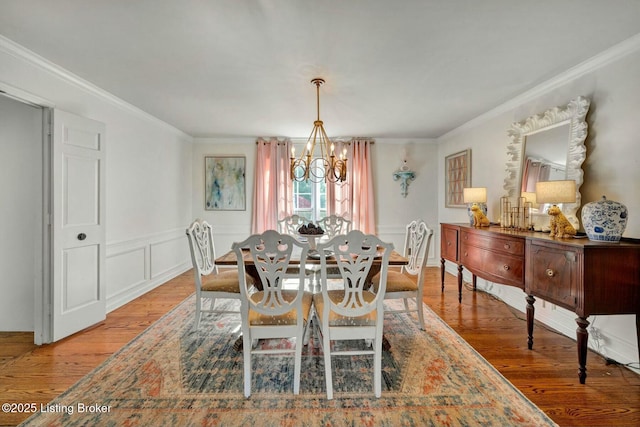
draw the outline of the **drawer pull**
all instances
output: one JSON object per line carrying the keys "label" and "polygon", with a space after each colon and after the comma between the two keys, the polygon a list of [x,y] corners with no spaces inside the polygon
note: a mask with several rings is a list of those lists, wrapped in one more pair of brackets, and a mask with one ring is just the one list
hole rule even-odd
{"label": "drawer pull", "polygon": [[451,246],[451,242],[449,240],[447,243],[448,246]]}
{"label": "drawer pull", "polygon": [[547,269],[546,272],[547,276],[550,277],[554,277],[556,273],[551,269]]}
{"label": "drawer pull", "polygon": [[505,265],[504,264],[503,269],[506,271],[510,270],[510,266],[509,265]]}
{"label": "drawer pull", "polygon": [[511,247],[508,243],[506,244],[504,244],[504,248],[506,249],[510,249]]}

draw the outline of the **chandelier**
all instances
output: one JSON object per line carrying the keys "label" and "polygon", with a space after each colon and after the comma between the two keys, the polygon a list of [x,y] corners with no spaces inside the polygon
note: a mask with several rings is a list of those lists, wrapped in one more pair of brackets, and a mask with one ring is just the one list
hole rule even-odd
{"label": "chandelier", "polygon": [[[346,180],[347,163],[346,154],[346,147],[337,159],[334,152],[335,146],[327,136],[320,117],[319,87],[326,82],[321,78],[313,78],[311,83],[316,85],[317,101],[317,118],[314,122],[314,126],[308,140],[305,148],[298,159],[295,156],[295,147],[291,148],[290,169],[290,176],[292,181],[333,182],[342,182]],[[314,157],[316,146],[319,146],[319,157]]]}

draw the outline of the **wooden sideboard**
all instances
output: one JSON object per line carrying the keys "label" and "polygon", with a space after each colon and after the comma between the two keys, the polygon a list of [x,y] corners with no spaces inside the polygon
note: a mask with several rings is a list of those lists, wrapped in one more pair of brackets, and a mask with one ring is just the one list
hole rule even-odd
{"label": "wooden sideboard", "polygon": [[521,288],[526,294],[527,314],[528,348],[532,350],[535,297],[575,312],[577,316],[577,342],[580,383],[585,384],[589,315],[635,314],[640,358],[640,242],[624,239],[620,242],[595,242],[585,238],[551,238],[547,233],[505,230],[498,227],[486,227],[476,228],[466,224],[454,224],[442,223],[441,228],[441,265],[442,292],[444,288],[445,260],[457,263],[459,302],[462,297],[462,272],[465,267],[472,273],[474,290],[476,286],[476,276],[492,282]]}

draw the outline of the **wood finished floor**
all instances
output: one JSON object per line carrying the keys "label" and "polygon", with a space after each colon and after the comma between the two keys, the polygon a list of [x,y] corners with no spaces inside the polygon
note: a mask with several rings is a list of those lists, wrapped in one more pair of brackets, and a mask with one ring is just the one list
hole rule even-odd
{"label": "wood finished floor", "polygon": [[[447,273],[445,293],[440,292],[440,273],[438,268],[427,268],[424,301],[524,394],[561,426],[640,426],[640,376],[623,367],[606,365],[602,357],[590,351],[587,364],[588,376],[585,386],[579,383],[577,375],[576,342],[536,323],[534,350],[526,350],[526,322],[523,314],[485,293],[464,290],[462,304],[458,304],[456,279]],[[110,313],[104,322],[87,330],[54,344],[37,347],[32,344],[32,334],[0,333],[0,403],[46,403],[67,389],[193,292],[192,273],[187,272],[126,305]],[[17,425],[29,415],[0,413],[0,425]]]}

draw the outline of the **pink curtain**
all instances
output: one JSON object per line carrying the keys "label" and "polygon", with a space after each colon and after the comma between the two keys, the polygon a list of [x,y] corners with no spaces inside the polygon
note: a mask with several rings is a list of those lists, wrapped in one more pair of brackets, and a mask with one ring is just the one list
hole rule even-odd
{"label": "pink curtain", "polygon": [[550,166],[540,161],[534,160],[528,157],[524,165],[524,169],[522,179],[521,192],[535,192],[535,184],[539,181],[548,181],[550,174]]}
{"label": "pink curtain", "polygon": [[257,146],[252,219],[252,233],[261,233],[270,229],[277,230],[277,223],[278,219],[292,214],[293,208],[292,193],[293,195],[292,185],[289,175],[289,160],[291,143],[289,139],[280,140],[273,138],[266,140],[260,137],[257,141]]}
{"label": "pink curtain", "polygon": [[346,144],[348,164],[347,165],[347,181],[341,184],[327,184],[327,202],[328,214],[334,213],[351,219],[353,228],[369,234],[375,234],[375,206],[372,171],[371,148],[373,141],[369,139],[355,138]]}

